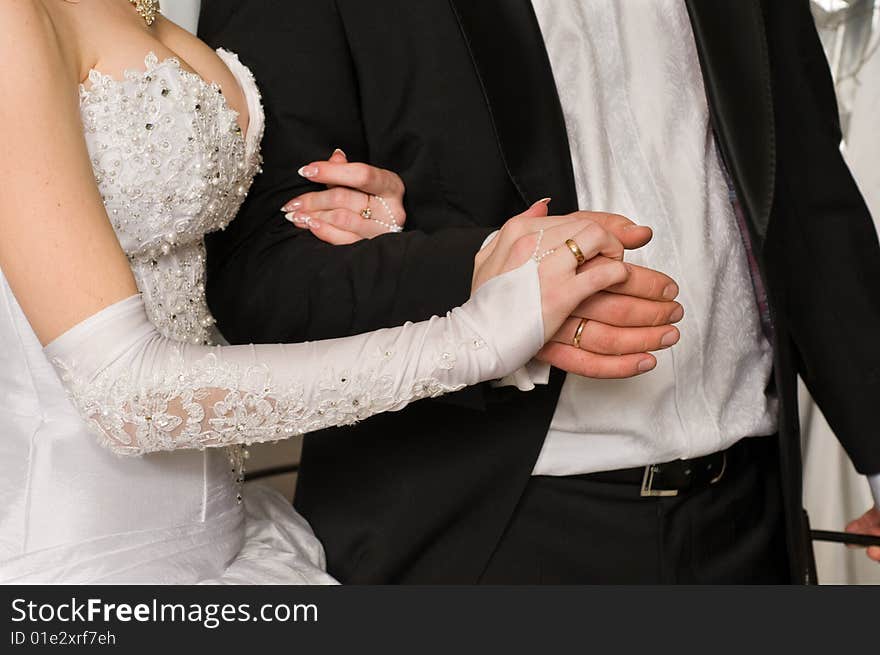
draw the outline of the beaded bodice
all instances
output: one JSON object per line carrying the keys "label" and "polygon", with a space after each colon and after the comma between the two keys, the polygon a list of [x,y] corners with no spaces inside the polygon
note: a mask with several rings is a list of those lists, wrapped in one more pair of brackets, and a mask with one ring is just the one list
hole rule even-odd
{"label": "beaded bodice", "polygon": [[[259,137],[246,139],[237,121],[238,114],[229,107],[219,87],[182,68],[175,58],[159,61],[152,52],[145,58],[145,70],[129,71],[119,80],[93,70],[89,76],[89,87],[80,86],[80,104],[85,136],[99,190],[121,245],[127,255],[151,320],[167,338],[195,343],[212,342],[212,320],[205,299],[205,233],[225,228],[237,212],[260,166]],[[232,54],[217,51],[243,85],[244,94],[257,92],[249,72]],[[250,116],[251,125],[262,125],[262,116]]]}

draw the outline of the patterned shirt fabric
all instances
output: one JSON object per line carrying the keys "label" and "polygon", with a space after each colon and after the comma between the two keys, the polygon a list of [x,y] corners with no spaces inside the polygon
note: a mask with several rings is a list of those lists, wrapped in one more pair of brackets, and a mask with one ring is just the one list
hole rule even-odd
{"label": "patterned shirt fabric", "polygon": [[[703,455],[729,447],[743,437],[773,434],[776,428],[776,401],[765,394],[772,369],[772,349],[761,321],[767,302],[760,288],[756,303],[756,262],[738,224],[737,202],[731,200],[711,123],[699,60],[685,3],[680,0],[648,0],[623,3],[612,0],[532,0],[556,81],[568,133],[579,205],[583,209],[620,213],[654,229],[654,239],[646,247],[627,253],[627,261],[666,272],[679,283],[685,315],[679,325],[682,335],[679,344],[657,353],[658,366],[649,373],[626,380],[598,380],[568,375],[552,423],[533,473],[545,475],[573,475],[638,466]],[[546,382],[548,370],[532,364],[528,370]]]}

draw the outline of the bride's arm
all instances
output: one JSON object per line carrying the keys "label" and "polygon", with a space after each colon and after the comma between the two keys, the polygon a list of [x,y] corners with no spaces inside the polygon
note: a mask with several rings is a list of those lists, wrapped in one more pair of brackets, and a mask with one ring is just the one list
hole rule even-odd
{"label": "bride's arm", "polygon": [[[98,432],[102,443],[121,455],[185,448],[199,448],[274,440],[334,426],[349,425],[381,412],[398,410],[417,399],[433,397],[501,376],[523,364],[543,343],[539,283],[534,262],[490,282],[468,302],[445,317],[342,339],[287,345],[209,347],[173,341],[161,336],[147,319],[141,298],[136,295],[110,306],[65,332],[45,349],[82,414]],[[506,326],[500,318],[508,313],[519,324]]]}
{"label": "bride's arm", "polygon": [[3,70],[0,81],[0,266],[39,339],[45,343],[107,306],[138,292],[128,263],[105,212],[87,152],[79,110],[78,84],[81,78],[77,53],[64,51],[41,4],[27,0],[11,0],[0,4],[0,23],[3,33],[0,49]]}
{"label": "bride's arm", "polygon": [[[502,376],[526,362],[542,344],[545,329],[552,335],[580,299],[619,281],[627,274],[620,262],[604,261],[577,275],[571,253],[555,253],[538,265],[529,258],[537,237],[528,233],[514,241],[508,256],[495,249],[502,273],[481,288],[469,302],[442,318],[338,340],[286,346],[205,347],[167,340],[148,321],[127,261],[112,230],[95,183],[80,124],[77,89],[78,74],[33,2],[10,0],[0,8],[0,22],[10,29],[0,45],[0,59],[8,64],[0,82],[0,143],[5,144],[0,163],[0,265],[28,318],[81,412],[111,449],[128,454],[266,440],[356,421],[378,412],[399,409],[411,401]],[[573,237],[587,253],[609,247],[606,238],[573,221],[547,230],[546,246]]]}

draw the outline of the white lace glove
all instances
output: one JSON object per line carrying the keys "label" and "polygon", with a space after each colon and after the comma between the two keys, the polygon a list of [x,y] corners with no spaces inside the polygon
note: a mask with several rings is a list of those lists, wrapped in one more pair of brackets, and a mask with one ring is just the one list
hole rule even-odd
{"label": "white lace glove", "polygon": [[523,267],[489,281],[466,303],[444,317],[346,338],[290,345],[202,346],[173,341],[160,335],[147,318],[141,297],[136,295],[107,308],[71,329],[44,348],[79,410],[98,435],[102,444],[119,454],[136,455],[150,452],[223,446],[275,440],[335,426],[349,425],[378,413],[399,410],[414,400],[436,396],[506,375],[526,363],[544,343],[540,285],[535,262],[529,261]]}

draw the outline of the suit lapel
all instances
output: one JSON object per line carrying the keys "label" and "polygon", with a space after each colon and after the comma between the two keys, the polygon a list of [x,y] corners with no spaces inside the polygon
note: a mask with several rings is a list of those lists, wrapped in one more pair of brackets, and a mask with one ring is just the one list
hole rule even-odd
{"label": "suit lapel", "polygon": [[[572,211],[578,207],[565,124],[545,46],[530,0],[449,0],[463,31],[491,113],[502,154],[510,176],[525,204],[550,194],[557,212]],[[775,186],[775,135],[770,70],[760,0],[686,0],[701,63],[710,109],[720,146],[755,234],[763,241],[767,229]]]}
{"label": "suit lapel", "polygon": [[773,200],[775,184],[775,130],[770,70],[762,11],[759,0],[686,0],[698,49],[712,119],[725,161],[733,176],[738,193],[752,228],[761,241],[765,237]]}
{"label": "suit lapel", "polygon": [[466,40],[490,110],[500,148],[508,173],[524,202],[528,204],[546,196],[552,196],[554,214],[577,210],[577,200],[566,128],[552,72],[540,30],[530,0],[449,0]]}

